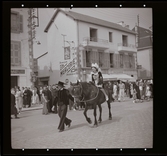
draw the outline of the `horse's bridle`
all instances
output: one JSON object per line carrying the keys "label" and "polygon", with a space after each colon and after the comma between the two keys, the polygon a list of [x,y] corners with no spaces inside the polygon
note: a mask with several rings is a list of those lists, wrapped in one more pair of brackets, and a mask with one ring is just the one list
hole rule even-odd
{"label": "horse's bridle", "polygon": [[[88,100],[84,100],[84,95],[81,101],[80,99],[79,102],[87,102],[92,101],[97,98],[97,97],[99,93],[99,88],[96,86],[98,92],[97,93],[95,97],[95,98],[90,99]],[[72,94],[72,96],[75,100],[75,98],[79,98],[82,97],[83,90],[82,86],[79,82],[79,86],[81,86],[80,89],[81,87],[81,95],[77,96],[73,96]],[[74,88],[78,88],[78,86],[73,86]]]}

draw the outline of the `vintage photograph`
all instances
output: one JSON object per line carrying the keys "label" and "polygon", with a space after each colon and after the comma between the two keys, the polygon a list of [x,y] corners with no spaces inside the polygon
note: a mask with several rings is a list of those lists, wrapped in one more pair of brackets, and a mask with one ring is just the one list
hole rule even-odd
{"label": "vintage photograph", "polygon": [[11,48],[10,52],[11,56],[11,135],[11,143],[12,149],[103,149],[130,148],[134,149],[143,148],[153,148],[153,21],[152,8],[57,8],[23,8],[11,8],[11,36],[10,40]]}

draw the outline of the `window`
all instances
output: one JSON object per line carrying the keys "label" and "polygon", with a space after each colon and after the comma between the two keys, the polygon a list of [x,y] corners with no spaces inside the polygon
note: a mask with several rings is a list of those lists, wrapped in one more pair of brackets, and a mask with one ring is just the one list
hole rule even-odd
{"label": "window", "polygon": [[112,32],[109,32],[109,42],[112,42]]}
{"label": "window", "polygon": [[20,16],[18,12],[13,12],[12,10],[11,15],[11,32],[14,33],[19,33],[23,32],[23,17],[21,14]]}
{"label": "window", "polygon": [[91,67],[91,54],[90,56],[91,52],[90,51],[86,51],[86,67]]}
{"label": "window", "polygon": [[129,55],[129,67],[132,68],[133,67],[132,62],[133,62],[132,57],[132,55]]}
{"label": "window", "polygon": [[123,68],[123,54],[120,54],[120,67]]}
{"label": "window", "polygon": [[11,65],[21,65],[21,53],[20,46],[20,42],[16,41],[11,41]]}
{"label": "window", "polygon": [[124,58],[124,62],[125,68],[129,68],[130,66],[129,59],[129,55],[126,55],[125,53]]}
{"label": "window", "polygon": [[103,62],[104,60],[103,55],[104,57],[104,52],[102,51],[97,52],[99,53],[99,67],[103,67],[104,63]]}
{"label": "window", "polygon": [[110,53],[110,66],[111,68],[114,67],[113,58],[113,54]]}
{"label": "window", "polygon": [[122,40],[123,46],[127,47],[128,45],[127,37],[128,39],[128,37],[124,35],[122,35]]}
{"label": "window", "polygon": [[97,29],[90,28],[90,41],[97,42]]}

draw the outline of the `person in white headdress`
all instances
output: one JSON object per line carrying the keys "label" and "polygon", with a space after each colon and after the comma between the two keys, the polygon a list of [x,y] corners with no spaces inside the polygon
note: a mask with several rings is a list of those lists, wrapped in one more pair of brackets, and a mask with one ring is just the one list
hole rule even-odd
{"label": "person in white headdress", "polygon": [[103,77],[101,71],[101,70],[98,65],[97,63],[93,63],[91,67],[92,69],[91,75],[92,81],[96,86],[102,90],[106,98],[106,101],[108,101],[108,96],[103,88]]}

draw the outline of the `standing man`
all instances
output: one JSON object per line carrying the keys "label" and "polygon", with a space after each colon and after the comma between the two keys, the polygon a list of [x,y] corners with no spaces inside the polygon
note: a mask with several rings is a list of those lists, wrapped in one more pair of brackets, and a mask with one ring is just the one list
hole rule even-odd
{"label": "standing man", "polygon": [[52,112],[51,108],[52,110],[52,98],[51,87],[50,84],[47,88],[47,90],[49,97],[49,101],[48,106],[49,104],[48,110],[50,114]]}
{"label": "standing man", "polygon": [[58,96],[58,85],[52,85],[52,91],[51,89],[52,95],[52,106],[54,106],[54,110],[53,111],[52,109],[53,113],[57,114],[58,113],[57,108],[57,101],[56,100]]}
{"label": "standing man", "polygon": [[141,100],[143,100],[143,88],[144,84],[142,78],[139,83],[139,88]]}
{"label": "standing man", "polygon": [[74,98],[70,95],[68,90],[64,88],[64,83],[60,81],[58,83],[58,88],[59,88],[57,100],[56,103],[58,100],[58,114],[60,118],[59,127],[58,125],[59,132],[65,131],[64,130],[64,124],[69,127],[71,126],[71,124],[72,120],[71,120],[66,117],[67,111],[67,105],[69,105],[69,99],[73,101],[74,103]]}
{"label": "standing man", "polygon": [[[15,98],[15,90],[13,87],[11,90],[11,115],[14,115],[17,120],[19,117],[17,117],[17,113],[18,114],[15,101],[16,101]],[[11,118],[12,120],[12,117]]]}
{"label": "standing man", "polygon": [[124,82],[123,84],[121,80],[120,79],[119,88],[119,101],[118,99],[119,102],[124,100],[124,95],[125,87]]}
{"label": "standing man", "polygon": [[125,84],[126,96],[129,97],[130,97],[130,85],[127,79],[127,82]]}
{"label": "standing man", "polygon": [[27,97],[28,103],[28,107],[31,107],[31,102],[32,92],[29,87],[27,90]]}

